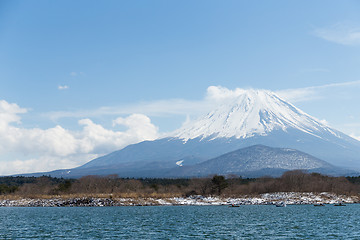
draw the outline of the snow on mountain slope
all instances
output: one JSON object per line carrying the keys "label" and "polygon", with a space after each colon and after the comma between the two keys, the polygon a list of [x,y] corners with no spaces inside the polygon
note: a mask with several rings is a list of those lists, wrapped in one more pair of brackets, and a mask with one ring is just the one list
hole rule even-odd
{"label": "snow on mountain slope", "polygon": [[284,101],[273,92],[265,90],[254,90],[243,90],[241,94],[237,97],[229,100],[203,117],[194,122],[190,122],[174,132],[174,136],[185,141],[199,137],[203,139],[210,137],[212,139],[224,137],[227,138],[234,137],[238,139],[243,139],[252,137],[256,135],[265,136],[274,130],[281,130],[285,131],[289,128],[293,128],[320,138],[322,138],[324,133],[340,137],[340,133],[324,125],[317,120],[289,103]]}

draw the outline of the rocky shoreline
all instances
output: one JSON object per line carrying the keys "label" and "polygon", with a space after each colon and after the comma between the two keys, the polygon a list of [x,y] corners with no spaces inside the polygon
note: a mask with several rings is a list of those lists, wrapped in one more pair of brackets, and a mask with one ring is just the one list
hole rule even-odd
{"label": "rocky shoreline", "polygon": [[288,205],[313,204],[333,204],[341,202],[344,203],[360,203],[360,199],[359,196],[346,196],[329,193],[308,193],[286,192],[281,192],[279,193],[267,193],[256,196],[245,196],[237,198],[207,197],[201,196],[199,195],[186,197],[158,198],[116,198],[112,197],[108,198],[89,197],[69,198],[61,198],[61,197],[46,199],[36,199],[32,198],[16,199],[6,199],[0,200],[0,207],[92,207],[115,206],[140,206],[189,205],[229,205],[233,204],[238,205],[271,205],[283,202]]}

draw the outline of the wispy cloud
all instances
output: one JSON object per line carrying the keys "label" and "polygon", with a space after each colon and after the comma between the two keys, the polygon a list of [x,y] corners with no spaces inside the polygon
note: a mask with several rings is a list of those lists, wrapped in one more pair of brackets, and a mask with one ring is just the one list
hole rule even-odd
{"label": "wispy cloud", "polygon": [[288,89],[276,91],[277,94],[288,101],[294,103],[298,102],[309,101],[321,98],[323,97],[320,93],[321,90],[332,88],[343,87],[356,86],[360,86],[360,80],[356,81],[351,81],[339,83],[334,83],[317,86],[313,86],[309,87],[292,89]]}
{"label": "wispy cloud", "polygon": [[145,102],[140,102],[131,104],[115,106],[105,106],[95,109],[89,109],[74,111],[56,111],[43,114],[44,117],[47,117],[55,121],[62,118],[74,118],[97,117],[119,115],[126,115],[135,113],[139,113],[154,117],[160,117],[178,115],[189,116],[187,115],[195,116],[209,111],[217,104],[221,104],[222,101],[239,96],[241,94],[246,90],[238,88],[232,90],[221,86],[209,86],[204,97],[198,100],[172,99],[167,99]]}
{"label": "wispy cloud", "polygon": [[319,28],[314,31],[314,35],[315,35],[323,39],[328,41],[333,42],[344,45],[360,45],[360,26],[358,25],[356,26],[352,23],[345,22],[341,22],[333,25],[329,27],[321,28]]}
{"label": "wispy cloud", "polygon": [[65,90],[69,89],[69,86],[65,85],[59,85],[58,88],[58,90]]}
{"label": "wispy cloud", "polygon": [[112,106],[104,106],[99,108],[93,109],[85,109],[74,111],[59,111],[49,112],[42,115],[56,121],[62,118],[74,118],[95,117],[121,115],[126,115],[135,113],[139,113],[144,114],[150,116],[163,116],[178,115],[197,114],[206,111],[211,107],[211,103],[207,101],[201,100],[195,101],[180,99],[168,99],[164,100],[160,100],[148,102],[140,102],[126,105]]}
{"label": "wispy cloud", "polygon": [[[110,116],[116,116],[127,115],[135,113],[139,113],[154,117],[173,116],[171,115],[195,116],[206,112],[213,108],[216,103],[220,101],[237,96],[242,93],[245,89],[237,88],[232,90],[221,86],[210,86],[207,90],[205,97],[198,100],[172,99],[168,99],[146,102],[140,102],[131,104],[115,106],[105,106],[94,109],[86,109],[71,111],[57,111],[44,113],[43,116],[51,119],[56,122],[58,120],[62,118],[80,118]],[[315,100],[323,97],[321,90],[331,88],[353,86],[360,86],[360,80],[340,83],[335,83],[309,87],[292,89],[288,89],[275,91],[279,96],[292,103]]]}

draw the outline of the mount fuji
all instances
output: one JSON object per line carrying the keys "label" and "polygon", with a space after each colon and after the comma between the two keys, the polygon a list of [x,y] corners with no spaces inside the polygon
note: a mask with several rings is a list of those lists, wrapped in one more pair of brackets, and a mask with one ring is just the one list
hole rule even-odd
{"label": "mount fuji", "polygon": [[[335,166],[356,170],[360,170],[360,142],[336,130],[329,127],[282,99],[273,92],[265,90],[254,90],[243,90],[235,97],[224,100],[222,104],[216,107],[210,112],[196,120],[186,124],[167,137],[151,141],[146,141],[128,146],[123,149],[93,160],[78,168],[63,170],[59,170],[48,173],[54,176],[71,177],[77,177],[92,174],[118,174],[123,177],[157,177],[166,176],[168,171],[173,173],[178,168],[197,165],[210,159],[215,159],[221,155],[247,147],[261,144],[269,147],[295,149]],[[289,170],[297,168],[297,164],[285,164]],[[312,162],[307,165],[303,165],[303,169],[313,169]],[[271,167],[271,159],[267,159],[267,168]],[[206,174],[216,174],[216,168],[212,172],[207,170]],[[281,168],[277,161],[276,169]],[[256,165],[261,167],[261,162]]]}
{"label": "mount fuji", "polygon": [[233,137],[237,139],[245,139],[257,136],[265,136],[274,131],[279,130],[286,132],[291,129],[297,130],[316,137],[326,139],[327,134],[340,138],[342,134],[322,124],[314,118],[308,115],[299,109],[281,99],[273,92],[262,90],[244,90],[237,98],[229,100],[203,117],[192,123],[186,125],[175,132],[175,137],[185,140],[199,138],[204,139],[209,137],[211,141],[216,138],[229,138]]}

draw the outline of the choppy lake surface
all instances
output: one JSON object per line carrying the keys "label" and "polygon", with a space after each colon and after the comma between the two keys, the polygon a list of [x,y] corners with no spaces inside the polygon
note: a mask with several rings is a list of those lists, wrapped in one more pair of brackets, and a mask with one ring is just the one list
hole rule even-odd
{"label": "choppy lake surface", "polygon": [[344,207],[336,207],[329,205],[322,207],[315,207],[311,205],[297,205],[280,208],[270,205],[262,205],[242,206],[235,208],[230,208],[226,206],[163,206],[141,207],[94,207],[32,208],[10,207],[0,208],[0,239],[146,239],[282,239],[360,239],[360,204],[351,204]]}

